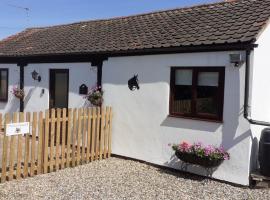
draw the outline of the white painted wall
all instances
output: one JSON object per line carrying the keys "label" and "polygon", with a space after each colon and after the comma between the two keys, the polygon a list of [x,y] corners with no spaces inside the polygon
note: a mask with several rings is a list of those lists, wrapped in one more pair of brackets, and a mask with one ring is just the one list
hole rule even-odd
{"label": "white painted wall", "polygon": [[8,90],[8,101],[6,102],[0,102],[0,112],[3,113],[9,113],[19,111],[19,100],[12,94],[11,93],[13,87],[19,84],[19,68],[17,65],[11,64],[0,64],[0,68],[8,68],[9,70],[9,77],[8,81],[9,85]]}
{"label": "white painted wall", "polygon": [[[270,122],[270,104],[269,106],[270,98],[270,94],[269,90],[270,82],[270,63],[269,59],[270,45],[270,27],[268,26],[261,35],[256,43],[259,45],[254,51],[253,71],[252,82],[253,82],[252,87],[252,91],[251,96],[252,100],[250,106],[251,104],[251,115],[252,119],[262,121]],[[251,125],[254,142],[254,157],[255,159],[257,154],[258,148],[258,143],[260,139],[261,131],[267,127],[256,125]],[[253,169],[259,166],[256,158],[253,162]]]}
{"label": "white painted wall", "polygon": [[[43,111],[49,108],[49,69],[69,69],[69,108],[75,108],[86,106],[88,105],[86,99],[83,99],[84,95],[79,95],[79,86],[82,84],[86,84],[90,88],[96,84],[97,80],[97,75],[96,68],[91,67],[91,63],[49,63],[44,64],[29,64],[25,69],[25,111]],[[9,68],[9,90],[10,92],[14,85],[19,85],[19,68],[15,65],[7,65],[1,64],[0,68]],[[19,100],[16,98],[9,92],[9,98],[7,103],[0,103],[0,112],[12,112],[19,111]],[[41,82],[35,81],[32,78],[31,73],[35,70],[40,74],[42,79]],[[42,92],[43,88],[45,91],[43,95]]]}
{"label": "white painted wall", "polygon": [[[248,184],[251,143],[251,133],[249,123],[243,118],[244,86],[244,78],[245,66],[238,68],[232,67],[229,62],[229,52],[218,52],[214,53],[195,53],[163,55],[157,55],[109,58],[103,65],[103,81],[105,104],[113,106],[114,112],[112,148],[113,153],[146,161],[156,164],[170,167],[180,169],[180,162],[174,157],[169,143],[177,143],[184,140],[191,143],[201,141],[206,144],[222,145],[228,150],[231,155],[231,160],[223,163],[218,169],[214,171],[212,176],[218,179],[240,184],[247,185]],[[225,81],[224,123],[214,123],[202,121],[168,117],[169,111],[169,96],[170,66],[226,66]],[[127,84],[128,80],[135,74],[139,74],[140,90],[130,91]],[[199,168],[189,167],[188,171],[204,175],[206,171]]]}
{"label": "white painted wall", "polygon": [[[105,104],[113,106],[114,112],[113,135],[113,153],[146,161],[156,164],[180,169],[180,163],[174,156],[168,143],[177,143],[184,140],[191,143],[201,141],[207,144],[222,145],[231,153],[231,161],[226,161],[211,175],[218,179],[240,184],[247,185],[250,169],[250,163],[252,136],[258,133],[257,129],[252,135],[249,124],[243,117],[244,87],[244,80],[245,66],[234,68],[229,62],[229,52],[216,52],[214,53],[199,53],[122,57],[109,58],[109,60],[104,62],[103,73],[103,81]],[[168,117],[169,111],[169,96],[170,66],[225,66],[225,91],[223,123],[214,123],[202,121]],[[49,105],[49,69],[70,69],[69,90],[69,107],[80,107],[85,105],[85,99],[77,93],[82,82],[90,87],[96,83],[96,72],[90,67],[90,63],[53,63],[49,64],[29,64],[25,69],[25,90],[26,94],[25,111],[38,111],[47,109]],[[0,68],[9,68],[9,91],[19,83],[19,68],[15,65],[7,65],[1,64]],[[8,103],[0,103],[0,112],[13,112],[19,110],[19,101],[9,93]],[[252,99],[252,105],[268,105],[262,101],[264,94],[256,92],[257,88],[260,83],[254,79],[254,83]],[[128,88],[127,81],[135,74],[139,74],[140,90],[131,92]],[[40,83],[32,79],[31,73],[34,69],[41,75],[42,79]],[[203,175],[207,172],[199,168],[189,167],[188,171]],[[262,108],[255,112],[251,110],[253,115],[265,114]],[[254,77],[259,77],[260,73],[267,74],[254,70]],[[255,66],[259,65],[256,60],[257,52],[255,52]],[[41,95],[41,89],[45,89],[45,93]]]}

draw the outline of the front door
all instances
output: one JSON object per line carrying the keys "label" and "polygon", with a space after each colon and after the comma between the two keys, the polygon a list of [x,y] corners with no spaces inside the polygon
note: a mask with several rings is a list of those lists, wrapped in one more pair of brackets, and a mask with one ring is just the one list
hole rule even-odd
{"label": "front door", "polygon": [[69,81],[69,70],[67,69],[50,69],[50,94],[49,105],[50,109],[55,108],[68,108],[68,101]]}

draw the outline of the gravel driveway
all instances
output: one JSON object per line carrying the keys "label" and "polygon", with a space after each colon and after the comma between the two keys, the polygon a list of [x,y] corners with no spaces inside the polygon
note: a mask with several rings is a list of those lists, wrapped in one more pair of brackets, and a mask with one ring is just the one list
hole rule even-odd
{"label": "gravel driveway", "polygon": [[8,182],[0,185],[0,199],[78,199],[170,199],[178,199],[182,200],[189,199],[248,199],[265,200],[270,199],[270,190],[266,189],[259,189],[251,190],[247,188],[241,188],[232,186],[228,184],[222,183],[197,176],[183,173],[160,169],[149,165],[133,161],[116,158],[110,158],[110,159],[99,161],[73,168],[65,169],[55,173],[46,174],[18,181]]}

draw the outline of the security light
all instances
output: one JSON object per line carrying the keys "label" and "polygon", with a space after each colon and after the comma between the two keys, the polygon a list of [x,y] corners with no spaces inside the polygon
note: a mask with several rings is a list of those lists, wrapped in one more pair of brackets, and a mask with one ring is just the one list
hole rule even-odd
{"label": "security light", "polygon": [[242,57],[240,53],[236,53],[234,54],[230,54],[230,63],[234,64],[235,67],[239,67],[242,63],[243,65],[243,62]]}

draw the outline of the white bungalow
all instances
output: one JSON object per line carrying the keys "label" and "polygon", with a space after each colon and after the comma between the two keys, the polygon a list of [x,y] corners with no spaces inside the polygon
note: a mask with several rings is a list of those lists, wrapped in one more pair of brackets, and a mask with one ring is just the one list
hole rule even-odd
{"label": "white bungalow", "polygon": [[[115,154],[145,161],[158,165],[181,169],[181,163],[173,156],[173,152],[167,144],[185,141],[192,143],[200,141],[205,144],[222,145],[231,154],[231,159],[224,162],[211,173],[213,178],[248,186],[250,172],[257,167],[257,143],[262,129],[270,123],[270,93],[265,90],[270,85],[268,59],[270,48],[270,29],[268,25],[270,14],[270,0],[240,0],[155,12],[146,14],[102,20],[88,21],[56,26],[29,29],[1,41],[0,46],[0,109],[2,113],[21,111],[37,111],[53,108],[89,106],[80,88],[83,84],[90,88],[97,83],[104,88],[104,104],[113,106],[114,119],[112,152]],[[19,100],[10,92],[15,85],[25,90],[25,100]],[[197,174],[206,175],[206,170],[200,167],[189,166],[186,170]],[[128,81],[137,74],[138,84],[135,79]]]}

